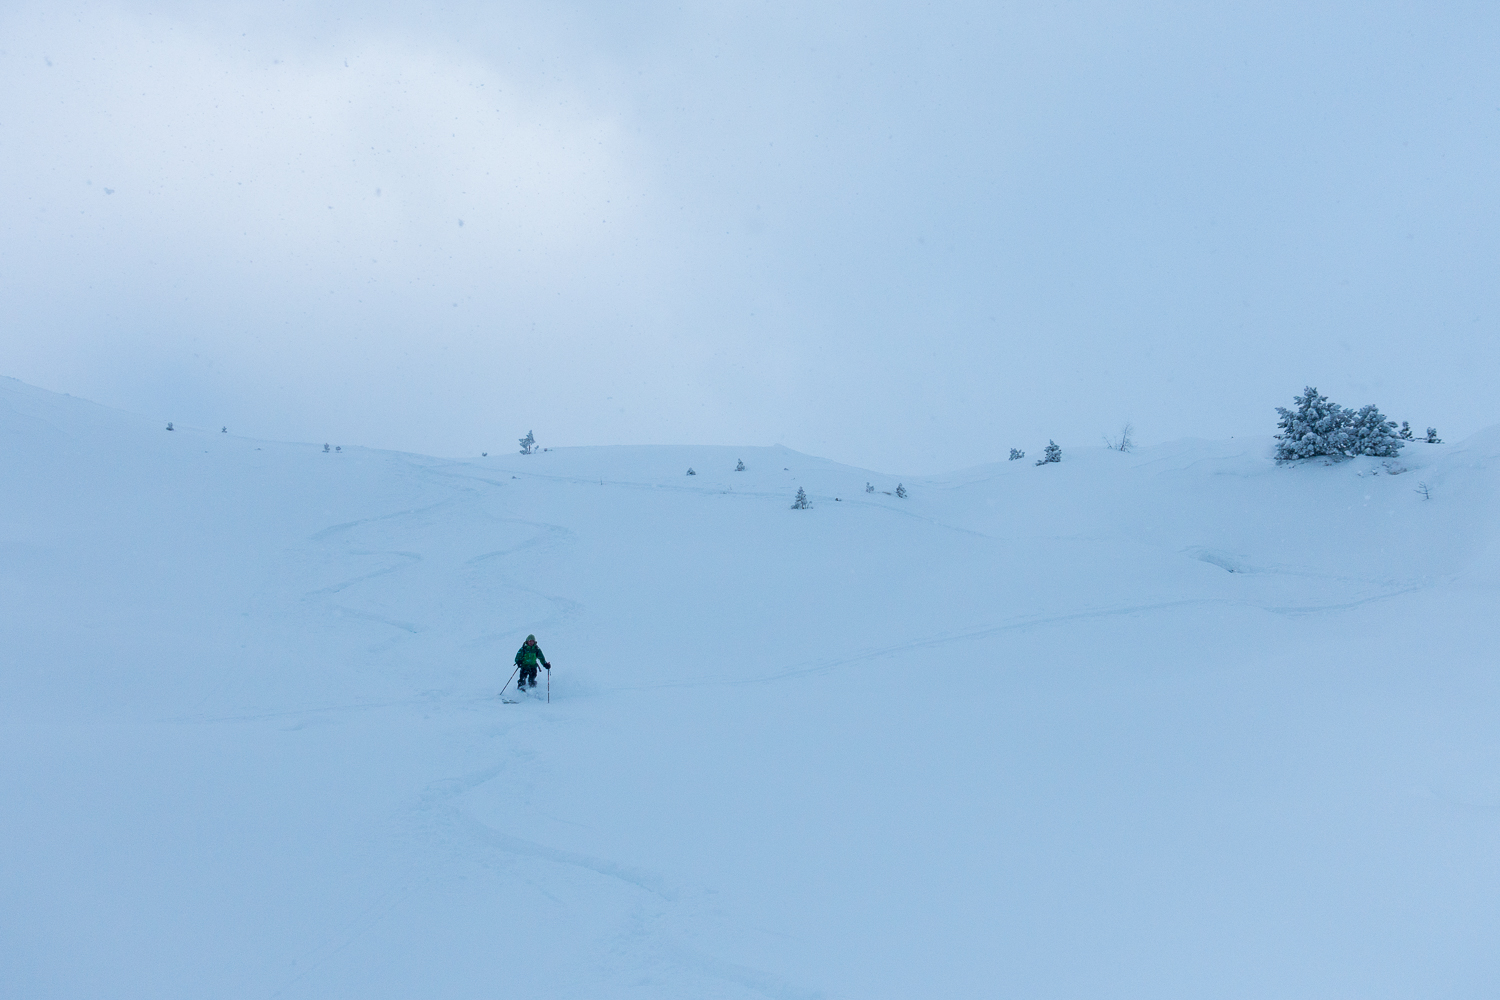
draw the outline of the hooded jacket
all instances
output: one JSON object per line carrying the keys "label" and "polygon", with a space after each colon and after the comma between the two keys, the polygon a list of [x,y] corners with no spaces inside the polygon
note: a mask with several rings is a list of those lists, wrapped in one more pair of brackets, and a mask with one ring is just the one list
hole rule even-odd
{"label": "hooded jacket", "polygon": [[548,662],[533,636],[528,636],[527,640],[522,644],[515,657],[514,663],[519,666],[535,667],[539,661],[544,664]]}

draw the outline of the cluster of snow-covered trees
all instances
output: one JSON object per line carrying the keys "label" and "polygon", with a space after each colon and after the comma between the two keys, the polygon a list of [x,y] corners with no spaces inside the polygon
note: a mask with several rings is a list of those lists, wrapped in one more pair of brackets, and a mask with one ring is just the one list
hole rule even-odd
{"label": "cluster of snow-covered trees", "polygon": [[[1394,457],[1407,440],[1413,440],[1408,424],[1401,431],[1373,403],[1354,410],[1332,402],[1309,385],[1301,395],[1294,397],[1295,409],[1277,407],[1279,414],[1276,455],[1280,461],[1323,456],[1357,456]],[[1435,428],[1429,428],[1427,441],[1438,443]]]}
{"label": "cluster of snow-covered trees", "polygon": [[[1049,440],[1049,444],[1044,450],[1043,458],[1038,460],[1034,464],[1039,466],[1061,462],[1061,448],[1053,441]],[[1027,457],[1023,449],[1010,448],[1008,461],[1015,461]]]}

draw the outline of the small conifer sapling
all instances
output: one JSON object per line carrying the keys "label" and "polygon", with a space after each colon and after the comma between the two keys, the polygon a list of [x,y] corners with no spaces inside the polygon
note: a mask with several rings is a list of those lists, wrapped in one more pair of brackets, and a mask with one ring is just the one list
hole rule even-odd
{"label": "small conifer sapling", "polygon": [[1033,464],[1037,466],[1053,463],[1059,463],[1061,460],[1061,449],[1053,441],[1049,439],[1049,443],[1044,450],[1044,456]]}
{"label": "small conifer sapling", "polygon": [[1025,451],[1023,450],[1015,448],[1011,448],[1009,452],[1009,461],[1013,461],[1025,458]]}
{"label": "small conifer sapling", "polygon": [[746,467],[742,460],[737,460],[737,464],[734,471],[739,472],[745,471]]}
{"label": "small conifer sapling", "polygon": [[799,486],[792,508],[797,510],[810,509],[812,505],[805,492],[804,488]]}
{"label": "small conifer sapling", "polygon": [[895,496],[902,499],[906,498],[908,494],[903,485],[898,483],[898,485],[895,491]]}

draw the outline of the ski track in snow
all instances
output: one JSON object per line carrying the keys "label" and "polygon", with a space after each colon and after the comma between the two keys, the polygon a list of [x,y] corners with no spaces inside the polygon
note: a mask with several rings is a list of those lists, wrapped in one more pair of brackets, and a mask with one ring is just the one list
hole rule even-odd
{"label": "ski track in snow", "polygon": [[1077,622],[1204,606],[1246,607],[1281,615],[1307,615],[1348,610],[1414,593],[1421,588],[1413,586],[1390,591],[1353,601],[1321,605],[1277,607],[1224,599],[1192,599],[1088,610],[1060,615],[1027,617],[1006,623],[953,632],[888,646],[849,657],[803,665],[769,674],[733,680],[618,686],[615,691],[642,691],[681,688],[764,684],[828,673],[845,667],[889,657],[1007,633],[1034,630]]}
{"label": "ski track in snow", "polygon": [[[505,833],[469,816],[456,806],[445,804],[444,809],[449,822],[487,849],[517,858],[557,865],[596,877],[627,892],[641,892],[666,905],[679,905],[689,893],[656,874],[622,865],[610,860],[557,849]],[[673,940],[670,934],[657,929],[643,935],[661,939],[658,948],[663,957],[677,964],[694,969],[704,976],[737,986],[749,993],[778,1000],[816,1000],[824,995],[821,991],[807,989],[766,971],[728,962]],[[499,777],[492,769],[475,778],[444,789],[444,798],[451,798]],[[666,923],[665,917],[644,915],[639,918],[651,924]]]}
{"label": "ski track in snow", "polygon": [[395,556],[402,560],[390,566],[369,573],[356,576],[327,587],[308,592],[303,598],[312,598],[335,594],[355,585],[375,578],[400,571],[422,561],[422,556],[414,552],[388,551],[373,552],[360,550],[353,550],[347,554],[358,556],[375,555]]}

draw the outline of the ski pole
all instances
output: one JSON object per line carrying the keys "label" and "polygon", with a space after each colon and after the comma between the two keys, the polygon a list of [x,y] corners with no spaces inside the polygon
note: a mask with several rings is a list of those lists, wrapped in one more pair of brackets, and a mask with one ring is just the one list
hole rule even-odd
{"label": "ski pole", "polygon": [[550,704],[550,664],[547,668],[547,703]]}
{"label": "ski pole", "polygon": [[500,693],[503,697],[504,690],[508,688],[510,682],[514,677],[516,673],[519,669],[519,664],[517,664],[511,675],[507,680],[506,685],[502,689]]}

